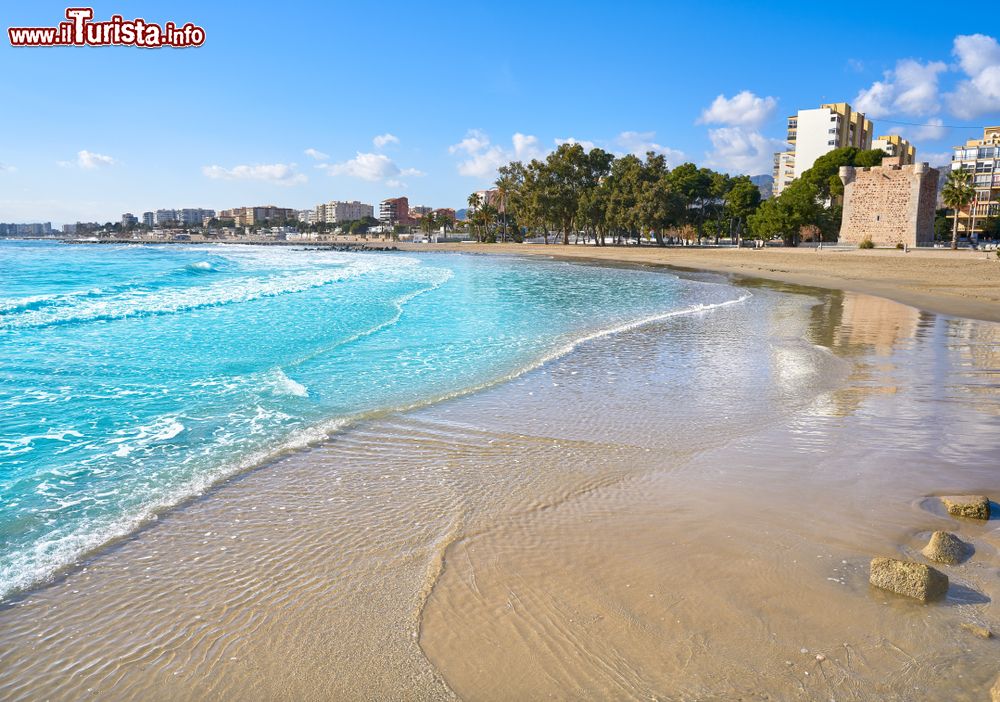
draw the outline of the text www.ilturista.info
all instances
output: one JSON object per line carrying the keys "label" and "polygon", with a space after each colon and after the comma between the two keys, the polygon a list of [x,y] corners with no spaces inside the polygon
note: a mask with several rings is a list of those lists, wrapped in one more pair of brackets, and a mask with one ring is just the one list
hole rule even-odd
{"label": "text www.ilturista.info", "polygon": [[124,20],[121,15],[113,15],[110,20],[103,22],[93,22],[93,8],[66,8],[65,15],[68,21],[59,23],[57,27],[8,27],[8,35],[12,46],[131,46],[147,48],[159,48],[163,47],[182,48],[201,46],[205,41],[206,34],[204,29],[191,23],[178,26],[172,21],[162,25],[147,22],[143,19]]}

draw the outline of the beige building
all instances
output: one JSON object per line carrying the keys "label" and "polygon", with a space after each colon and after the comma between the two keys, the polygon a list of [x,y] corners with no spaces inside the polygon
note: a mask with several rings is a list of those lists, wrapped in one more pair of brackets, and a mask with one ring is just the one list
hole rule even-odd
{"label": "beige building", "polygon": [[889,157],[899,157],[902,165],[910,165],[916,163],[915,157],[916,153],[915,147],[907,140],[899,135],[887,135],[878,137],[872,142],[871,149],[882,149]]}
{"label": "beige building", "polygon": [[[818,109],[801,110],[788,118],[787,141],[792,149],[775,154],[775,164],[781,168],[775,168],[774,196],[778,195],[794,180],[811,167],[819,157],[835,149],[849,147],[872,149],[873,124],[864,114],[856,111],[847,103],[822,104]],[[792,172],[792,178],[788,178],[788,172]]]}
{"label": "beige building", "polygon": [[[976,193],[975,200],[964,210],[958,213],[958,229],[961,235],[979,234],[985,221],[992,217],[1000,217],[1000,126],[985,127],[983,138],[969,140],[962,146],[955,146],[951,166],[952,170],[966,169],[971,174]],[[951,216],[955,217],[954,211]]]}
{"label": "beige building", "polygon": [[900,163],[900,157],[886,157],[881,166],[869,168],[841,167],[839,176],[844,184],[843,216],[839,239],[840,243],[857,245],[868,239],[878,246],[894,246],[901,244],[912,246],[932,244],[934,239],[934,222],[939,172],[924,163],[904,165]]}
{"label": "beige building", "polygon": [[240,227],[261,225],[267,223],[280,222],[289,220],[298,221],[298,213],[295,209],[277,207],[272,205],[265,206],[241,207],[221,211],[218,215],[218,219],[233,219],[236,226]]}
{"label": "beige building", "polygon": [[337,223],[361,220],[365,218],[374,216],[374,206],[356,201],[330,201],[332,202],[316,205],[314,217],[316,222]]}
{"label": "beige building", "polygon": [[774,163],[772,175],[773,181],[773,187],[772,191],[774,195],[778,194],[794,180],[795,176],[795,151],[787,151],[785,152],[779,152],[774,154]]}

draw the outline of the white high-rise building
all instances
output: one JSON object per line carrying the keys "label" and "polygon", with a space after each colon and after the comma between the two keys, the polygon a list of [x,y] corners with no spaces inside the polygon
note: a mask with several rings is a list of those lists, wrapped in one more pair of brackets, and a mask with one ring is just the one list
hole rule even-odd
{"label": "white high-rise building", "polygon": [[872,149],[873,126],[863,113],[856,112],[848,103],[823,104],[818,109],[800,110],[788,119],[787,140],[792,149],[775,154],[775,169],[774,196],[778,195],[794,180],[811,167],[819,157],[835,149],[853,146],[862,149]]}

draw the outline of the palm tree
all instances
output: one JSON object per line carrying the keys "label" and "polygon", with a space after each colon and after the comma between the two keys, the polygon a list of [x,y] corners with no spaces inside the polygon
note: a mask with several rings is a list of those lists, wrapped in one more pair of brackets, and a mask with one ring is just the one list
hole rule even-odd
{"label": "palm tree", "polygon": [[501,241],[506,242],[507,238],[507,201],[513,187],[513,179],[508,175],[502,173],[495,182],[497,194],[497,209],[502,215],[502,230]]}
{"label": "palm tree", "polygon": [[951,248],[955,250],[958,246],[958,219],[960,210],[969,204],[975,198],[975,193],[970,172],[963,169],[950,171],[942,191],[943,203],[954,211],[953,235]]}
{"label": "palm tree", "polygon": [[[473,193],[469,195],[467,202],[468,206],[467,217],[471,228],[475,227],[476,218],[475,216],[482,203],[482,200],[478,193]],[[476,238],[481,242],[482,240],[480,236]]]}

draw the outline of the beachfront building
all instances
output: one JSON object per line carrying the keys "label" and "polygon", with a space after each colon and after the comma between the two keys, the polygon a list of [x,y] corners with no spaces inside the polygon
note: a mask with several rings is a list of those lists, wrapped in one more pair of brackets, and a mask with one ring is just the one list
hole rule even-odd
{"label": "beachfront building", "polygon": [[916,153],[915,147],[907,140],[899,135],[887,135],[885,136],[880,136],[873,140],[871,148],[883,150],[888,156],[900,158],[901,165],[910,165],[916,163],[915,157]]}
{"label": "beachfront building", "polygon": [[131,213],[124,213],[121,218],[121,224],[122,228],[127,229],[134,227],[138,224],[138,218]]}
{"label": "beachfront building", "polygon": [[[775,154],[775,168],[774,195],[778,196],[793,180],[810,168],[820,156],[839,148],[849,147],[872,149],[873,123],[862,113],[856,111],[847,103],[823,104],[817,109],[799,110],[795,115],[788,117],[786,138],[791,148]],[[794,176],[790,179],[786,176],[789,169]],[[781,170],[776,169],[780,163]]]}
{"label": "beachfront building", "polygon": [[380,203],[378,219],[384,224],[391,225],[399,224],[408,225],[412,223],[409,211],[409,207],[408,198],[404,197],[385,199]]}
{"label": "beachfront building", "polygon": [[157,226],[163,226],[176,223],[177,221],[177,211],[172,209],[160,209],[155,211],[154,216],[154,224]]}
{"label": "beachfront building", "polygon": [[370,217],[374,217],[374,206],[356,201],[334,201],[317,205],[314,212],[315,221],[327,223],[337,223],[361,220]]}
{"label": "beachfront building", "polygon": [[201,226],[211,219],[215,217],[215,211],[210,209],[192,208],[177,210],[177,222],[183,226]]}
{"label": "beachfront building", "polygon": [[30,237],[51,236],[53,232],[50,222],[37,223],[0,223],[0,236],[22,237]]}
{"label": "beachfront building", "polygon": [[142,214],[142,223],[144,227],[152,228],[155,224],[155,214],[151,211],[147,211]]}
{"label": "beachfront building", "polygon": [[[473,193],[481,204],[488,204],[494,207],[497,207],[499,202],[499,190],[495,188],[494,189],[482,190],[476,191]],[[470,206],[468,212],[470,215],[475,212],[475,208]]]}
{"label": "beachfront building", "polygon": [[934,222],[939,172],[926,163],[904,164],[901,156],[886,156],[880,166],[869,168],[842,167],[839,174],[844,186],[843,218],[839,238],[839,243],[855,245],[867,240],[878,246],[894,246],[901,244],[908,246],[931,245],[934,240]]}
{"label": "beachfront building", "polygon": [[[955,146],[951,164],[951,170],[965,169],[971,173],[975,190],[975,199],[966,209],[958,213],[958,229],[962,236],[980,235],[986,221],[992,217],[1000,217],[1000,125],[984,128],[983,138],[969,140],[962,146]],[[950,214],[954,218],[956,213]]]}
{"label": "beachfront building", "polygon": [[456,210],[452,208],[438,208],[433,210],[433,214],[436,219],[440,220],[445,218],[453,222],[457,219],[456,216]]}
{"label": "beachfront building", "polygon": [[772,176],[773,180],[772,185],[772,194],[777,195],[794,180],[795,176],[794,170],[795,166],[795,152],[792,151],[774,153],[774,162]]}
{"label": "beachfront building", "polygon": [[294,209],[277,207],[273,205],[264,205],[266,206],[240,207],[221,211],[218,215],[218,219],[233,219],[236,227],[244,227],[255,226],[267,223],[283,222],[288,220],[297,221],[299,213]]}

